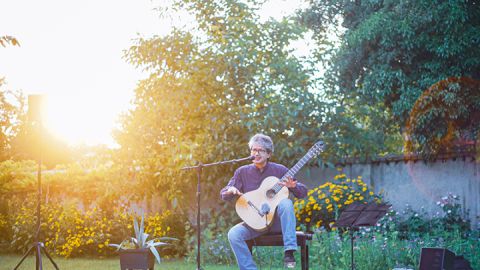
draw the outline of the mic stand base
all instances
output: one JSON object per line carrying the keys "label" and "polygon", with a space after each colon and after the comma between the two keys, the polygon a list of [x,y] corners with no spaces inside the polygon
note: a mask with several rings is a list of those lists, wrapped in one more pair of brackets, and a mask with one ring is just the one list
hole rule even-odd
{"label": "mic stand base", "polygon": [[34,242],[30,248],[25,253],[18,264],[15,266],[14,270],[17,270],[18,268],[30,253],[30,252],[34,251],[36,256],[36,269],[38,270],[42,270],[42,256],[41,254],[42,250],[53,265],[54,266],[56,270],[60,270],[59,269],[57,265],[53,260],[45,248],[43,243],[41,242]]}

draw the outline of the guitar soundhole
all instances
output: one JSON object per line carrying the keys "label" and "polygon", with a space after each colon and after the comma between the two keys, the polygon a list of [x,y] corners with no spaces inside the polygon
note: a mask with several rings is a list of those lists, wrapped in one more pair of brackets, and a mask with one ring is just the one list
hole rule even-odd
{"label": "guitar soundhole", "polygon": [[274,197],[276,194],[274,190],[273,189],[269,189],[268,191],[267,189],[266,196],[266,197],[270,199]]}

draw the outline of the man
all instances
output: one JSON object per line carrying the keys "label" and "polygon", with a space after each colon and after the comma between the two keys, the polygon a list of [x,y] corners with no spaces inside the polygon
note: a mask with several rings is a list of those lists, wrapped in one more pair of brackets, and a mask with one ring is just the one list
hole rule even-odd
{"label": "man", "polygon": [[[291,268],[295,267],[295,259],[293,253],[297,250],[296,233],[296,221],[293,204],[291,200],[287,198],[281,201],[278,205],[272,225],[266,232],[259,232],[254,230],[244,223],[237,224],[229,230],[228,237],[231,247],[236,257],[240,270],[250,270],[257,269],[247,245],[246,241],[269,232],[281,232],[283,236],[284,248],[284,263],[286,267]],[[238,168],[229,182],[220,192],[221,198],[228,201],[244,193],[258,189],[264,179],[270,176],[274,176],[280,179],[288,170],[285,166],[268,161],[274,150],[273,143],[270,137],[262,134],[256,134],[250,140],[248,144],[253,158],[252,164]],[[287,181],[280,183],[288,188],[291,193],[298,198],[304,198],[307,194],[306,186],[289,177]]]}

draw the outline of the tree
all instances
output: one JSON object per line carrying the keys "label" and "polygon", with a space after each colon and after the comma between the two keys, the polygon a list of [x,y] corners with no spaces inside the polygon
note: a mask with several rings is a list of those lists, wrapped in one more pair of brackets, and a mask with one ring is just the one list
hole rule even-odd
{"label": "tree", "polygon": [[[9,90],[3,89],[5,84],[5,78],[0,77],[0,161],[3,161],[11,156],[11,141],[12,137],[16,134],[18,128],[18,124],[17,120],[21,117],[21,107],[23,107],[22,101],[21,93],[16,93]],[[9,36],[0,36],[0,45],[4,47],[8,44],[15,46],[19,46],[20,45],[16,38]],[[14,103],[19,102],[16,104]]]}
{"label": "tree", "polygon": [[[476,139],[480,134],[480,81],[462,77],[461,78],[453,77],[439,82],[435,84],[422,94],[413,107],[411,115],[407,123],[406,134],[407,132],[406,149],[407,152],[419,151],[426,154],[431,155],[441,152],[449,152],[462,149],[466,146],[475,144]],[[435,136],[428,136],[428,134],[435,134]]]}
{"label": "tree", "polygon": [[[479,80],[480,76],[480,39],[478,35],[480,28],[480,6],[478,1],[356,1],[330,0],[328,1],[313,1],[309,9],[302,14],[302,22],[315,32],[317,40],[322,41],[328,28],[342,25],[345,31],[339,31],[340,45],[334,52],[329,62],[325,83],[328,96],[335,100],[345,102],[352,108],[377,108],[368,112],[368,117],[394,131],[396,125],[403,129],[417,100],[427,88],[446,78],[463,76]],[[461,106],[459,110],[467,109]],[[357,116],[363,112],[357,111]],[[439,134],[429,134],[434,137]]]}
{"label": "tree", "polygon": [[0,78],[0,161],[6,160],[12,156],[12,140],[18,133],[19,128],[21,120],[23,116],[22,112],[24,107],[22,94],[18,92],[14,92],[9,90],[4,89],[5,82],[4,78]]}
{"label": "tree", "polygon": [[[195,160],[207,162],[243,157],[248,154],[246,142],[255,132],[264,132],[271,135],[276,143],[275,159],[291,166],[321,135],[322,104],[309,88],[311,70],[305,68],[300,60],[291,55],[288,46],[291,40],[301,37],[303,30],[290,20],[261,22],[254,11],[261,4],[257,1],[173,1],[172,10],[185,10],[194,16],[196,23],[192,29],[175,29],[167,36],[148,39],[139,38],[136,44],[128,50],[126,57],[129,62],[150,72],[149,78],[141,81],[135,91],[134,108],[123,117],[121,129],[115,134],[123,155],[135,167],[141,168],[137,180],[144,185],[161,191],[173,201],[180,201],[184,205],[194,205],[193,186],[194,174],[180,172],[181,166],[192,165]],[[203,184],[208,197],[216,198],[220,187],[226,184],[233,168],[208,168]]]}

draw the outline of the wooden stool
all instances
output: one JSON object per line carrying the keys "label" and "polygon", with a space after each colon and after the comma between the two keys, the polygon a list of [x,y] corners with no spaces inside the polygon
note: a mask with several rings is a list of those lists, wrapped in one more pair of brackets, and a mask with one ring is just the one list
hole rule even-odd
{"label": "wooden stool", "polygon": [[[276,233],[274,234],[265,234],[251,240],[246,241],[249,248],[251,253],[254,246],[284,246],[282,233]],[[307,240],[312,240],[312,233],[305,233],[301,231],[297,231],[296,234],[297,240],[297,244],[300,248],[301,258],[301,270],[309,270],[309,249],[308,245]]]}

